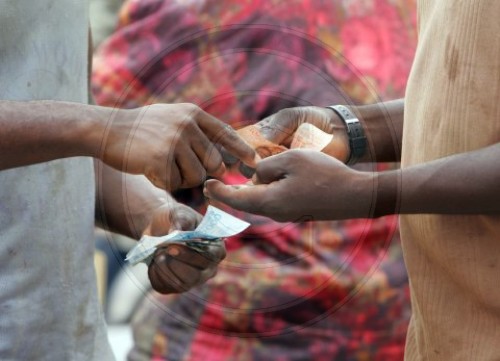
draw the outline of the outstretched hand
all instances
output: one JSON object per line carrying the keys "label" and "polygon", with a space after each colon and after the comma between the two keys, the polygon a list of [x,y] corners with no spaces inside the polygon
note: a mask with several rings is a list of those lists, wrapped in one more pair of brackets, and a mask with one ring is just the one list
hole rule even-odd
{"label": "outstretched hand", "polygon": [[304,106],[284,109],[262,120],[255,125],[266,139],[276,144],[290,148],[297,131],[302,124],[310,124],[323,131],[333,135],[332,141],[324,148],[323,152],[344,162],[348,159],[349,153],[349,148],[347,135],[345,125],[331,109],[313,106]]}
{"label": "outstretched hand", "polygon": [[253,179],[254,185],[235,186],[225,185],[221,182],[216,180],[210,180],[206,182],[204,191],[206,196],[226,204],[236,209],[269,217],[277,221],[334,220],[369,217],[373,201],[374,189],[374,178],[372,173],[353,170],[336,159],[317,151],[299,150],[291,150],[265,159],[259,162]]}
{"label": "outstretched hand", "polygon": [[219,177],[226,171],[221,154],[218,148],[222,147],[228,152],[249,166],[255,167],[256,157],[254,150],[238,136],[234,129],[192,104],[157,104],[136,109],[116,111],[108,132],[101,157],[104,162],[116,169],[133,174],[143,174],[156,186],[168,191],[196,186],[203,183],[207,176]]}

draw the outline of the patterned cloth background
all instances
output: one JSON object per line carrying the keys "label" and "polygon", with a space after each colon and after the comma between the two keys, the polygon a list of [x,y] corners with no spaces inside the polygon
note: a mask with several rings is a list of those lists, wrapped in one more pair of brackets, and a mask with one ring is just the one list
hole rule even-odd
{"label": "patterned cloth background", "polygon": [[[116,32],[99,50],[94,60],[93,89],[97,102],[106,106],[134,107],[157,102],[192,102],[237,128],[256,121],[287,106],[363,103],[402,97],[416,44],[415,0],[250,0],[236,1],[214,0],[137,0],[127,2],[120,13],[120,23]],[[406,329],[410,314],[408,287],[397,231],[396,217],[338,222],[316,222],[299,225],[276,223],[264,218],[236,212],[237,216],[253,223],[246,233],[227,240],[228,256],[214,279],[187,294],[166,296],[152,293],[147,297],[134,318],[135,347],[129,356],[131,360],[379,360],[383,361],[402,360]],[[176,193],[177,198],[202,212],[207,206],[199,188]],[[234,171],[225,178],[227,183],[240,183],[246,180]]]}

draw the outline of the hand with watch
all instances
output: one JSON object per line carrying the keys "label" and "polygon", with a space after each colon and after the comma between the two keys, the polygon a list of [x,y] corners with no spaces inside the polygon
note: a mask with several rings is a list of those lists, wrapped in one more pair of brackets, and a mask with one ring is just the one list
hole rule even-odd
{"label": "hand with watch", "polygon": [[256,125],[266,139],[287,147],[292,145],[297,130],[305,123],[311,124],[323,131],[333,135],[330,143],[321,151],[305,149],[291,149],[261,160],[258,164],[252,179],[254,185],[232,187],[215,180],[206,181],[204,193],[207,197],[227,204],[236,209],[266,216],[278,221],[329,220],[360,218],[367,218],[373,216],[373,188],[376,184],[373,172],[361,172],[349,167],[345,163],[353,164],[363,156],[366,149],[366,139],[360,122],[346,106],[335,106],[331,108],[304,107],[285,109],[262,121]]}
{"label": "hand with watch", "polygon": [[[239,135],[251,145],[262,158],[280,153],[288,149],[301,148],[319,150],[349,165],[353,165],[363,157],[367,148],[367,143],[361,122],[348,107],[341,105],[335,105],[324,108],[311,106],[284,109],[255,124],[242,129],[238,131]],[[252,172],[242,166],[243,174],[251,176]]]}
{"label": "hand with watch", "polygon": [[342,105],[335,105],[326,107],[332,109],[345,124],[349,145],[349,156],[344,164],[351,165],[356,163],[365,155],[367,147],[367,140],[362,125],[356,115],[348,108]]}

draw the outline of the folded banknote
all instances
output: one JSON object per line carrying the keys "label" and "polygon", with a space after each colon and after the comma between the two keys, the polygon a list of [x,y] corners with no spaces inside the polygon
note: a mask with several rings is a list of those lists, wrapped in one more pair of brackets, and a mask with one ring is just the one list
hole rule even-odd
{"label": "folded banknote", "polygon": [[213,206],[208,206],[207,212],[196,229],[192,231],[175,231],[167,235],[159,237],[149,236],[143,236],[137,244],[128,253],[125,260],[135,265],[140,262],[149,263],[152,256],[158,247],[170,244],[184,244],[198,250],[203,251],[205,246],[222,242],[222,238],[233,236],[245,230],[250,224],[235,217]]}

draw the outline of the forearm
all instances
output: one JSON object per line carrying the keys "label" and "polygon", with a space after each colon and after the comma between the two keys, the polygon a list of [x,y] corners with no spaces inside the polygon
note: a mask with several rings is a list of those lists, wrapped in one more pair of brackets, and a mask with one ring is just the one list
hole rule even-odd
{"label": "forearm", "polygon": [[127,174],[116,170],[96,160],[95,163],[97,195],[96,196],[96,223],[102,228],[134,238],[139,239],[148,224],[150,223],[152,211],[159,207],[175,200],[166,192],[153,186],[144,176]]}
{"label": "forearm", "polygon": [[110,116],[110,110],[106,108],[89,106],[84,104],[50,101],[15,102],[11,101],[0,101],[0,170],[33,164],[63,158],[78,156],[86,156],[95,157],[98,153],[106,122]]}
{"label": "forearm", "polygon": [[379,216],[392,213],[411,214],[500,214],[500,150],[500,143],[491,146],[470,152],[453,155],[430,162],[395,171],[381,173],[377,175],[378,185],[377,209],[375,216]]}
{"label": "forearm", "polygon": [[399,162],[401,157],[401,145],[404,115],[404,99],[401,99],[382,103],[352,107],[349,108],[357,115],[361,122],[367,139],[367,150],[366,155],[359,161],[366,162]]}

